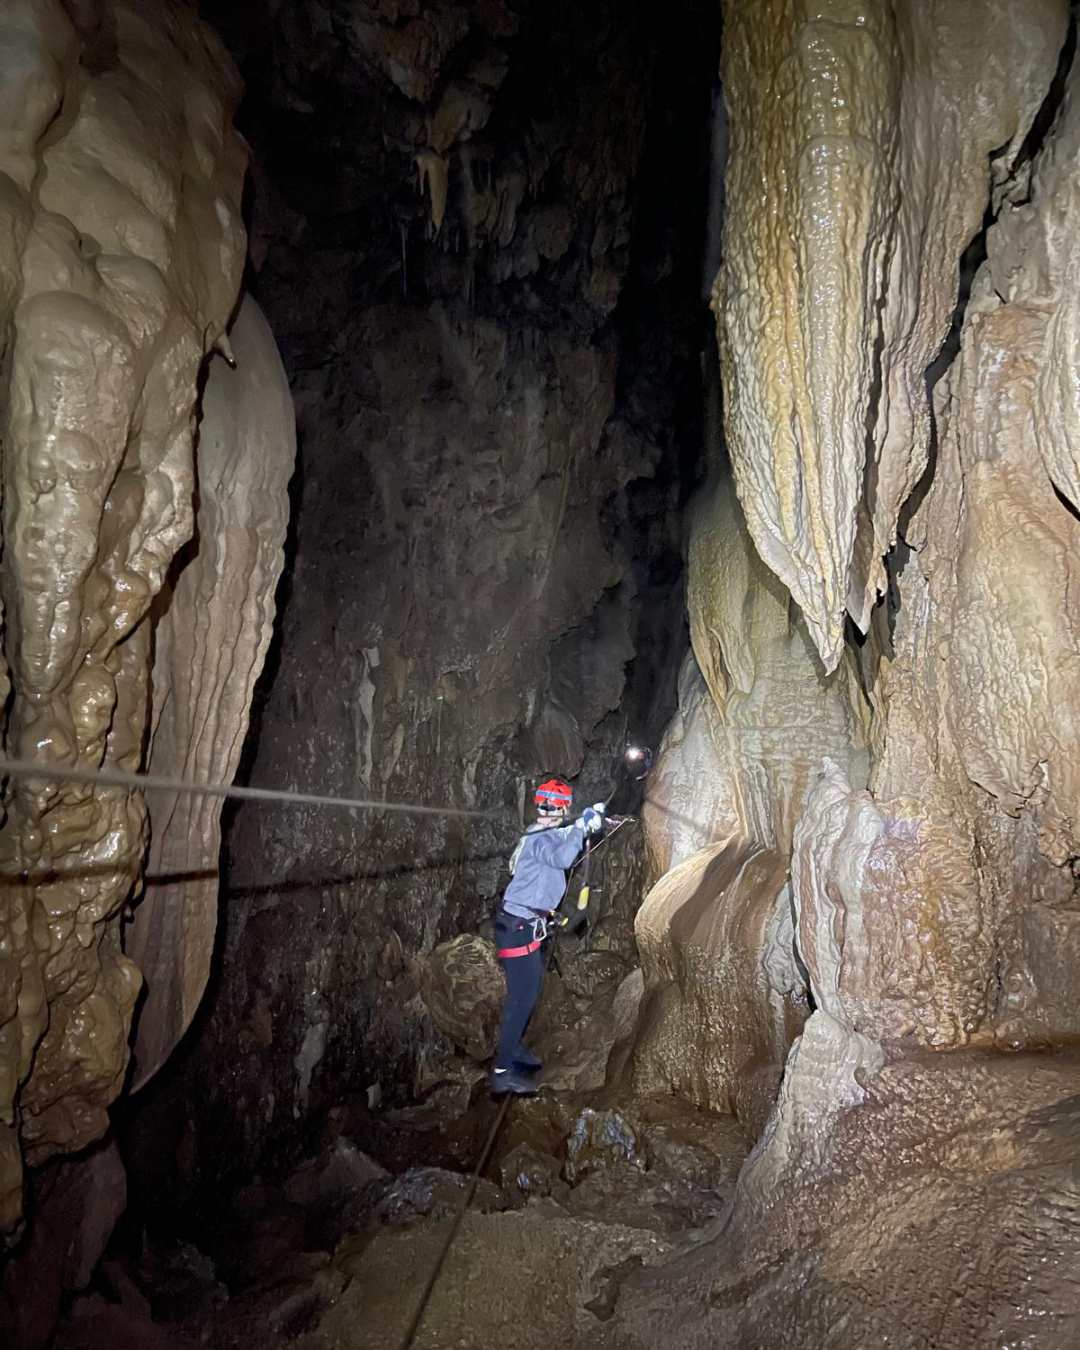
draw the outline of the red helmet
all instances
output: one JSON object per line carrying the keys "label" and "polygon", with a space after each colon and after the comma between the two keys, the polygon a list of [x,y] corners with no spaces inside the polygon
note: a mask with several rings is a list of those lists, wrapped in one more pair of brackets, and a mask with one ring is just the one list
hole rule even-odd
{"label": "red helmet", "polygon": [[542,814],[560,814],[568,811],[572,803],[573,791],[569,784],[559,778],[552,778],[541,784],[533,795],[538,811]]}

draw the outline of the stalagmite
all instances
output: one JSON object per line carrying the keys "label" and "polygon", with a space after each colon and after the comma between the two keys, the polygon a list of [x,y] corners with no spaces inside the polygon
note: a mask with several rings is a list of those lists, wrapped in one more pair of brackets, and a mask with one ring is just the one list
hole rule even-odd
{"label": "stalagmite", "polygon": [[[239,211],[245,152],[230,125],[237,81],[222,51],[184,5],[115,4],[107,24],[75,26],[57,0],[20,0],[4,9],[4,140],[0,150],[0,196],[7,225],[0,250],[0,299],[7,350],[3,426],[5,653],[12,681],[5,742],[12,754],[72,765],[140,767],[148,713],[152,639],[151,606],[175,557],[192,535],[195,481],[192,436],[199,368],[228,322],[239,284],[245,241]],[[29,1164],[81,1148],[102,1134],[127,1066],[129,1024],[141,981],[137,968],[120,950],[119,915],[140,875],[147,833],[145,804],[127,792],[58,786],[45,780],[11,784],[0,846],[5,884],[0,903],[0,1230],[12,1230],[21,1215],[19,1140]]]}

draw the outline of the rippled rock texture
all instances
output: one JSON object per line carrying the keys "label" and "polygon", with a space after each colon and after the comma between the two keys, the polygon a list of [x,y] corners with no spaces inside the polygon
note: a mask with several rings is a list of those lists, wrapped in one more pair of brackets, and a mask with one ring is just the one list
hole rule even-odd
{"label": "rippled rock texture", "polygon": [[806,1117],[798,1151],[780,1175],[759,1176],[768,1154],[751,1159],[741,1176],[732,1217],[722,1236],[650,1272],[632,1274],[621,1289],[615,1322],[592,1343],[624,1350],[661,1344],[680,1350],[713,1345],[841,1350],[876,1345],[962,1349],[978,1345],[1034,1345],[1060,1350],[1074,1344],[1080,1328],[1080,1288],[1076,1279],[1080,1215],[1075,1159],[1080,1134],[1076,1090],[1080,1069],[1074,1057],[999,1056],[967,1050],[946,1057],[923,1051],[886,1066],[869,1082],[863,1109],[842,1113],[829,1127],[819,1113]]}
{"label": "rippled rock texture", "polygon": [[[950,6],[834,0],[816,6],[800,0],[768,0],[762,5],[728,4],[723,67],[732,128],[725,258],[716,287],[730,451],[742,503],[757,550],[799,603],[827,671],[840,661],[849,589],[854,589],[853,615],[865,630],[868,603],[885,589],[881,558],[896,539],[897,516],[926,466],[930,431],[923,375],[947,334],[955,299],[957,260],[980,224],[991,184],[1006,178],[1045,94],[1064,36],[1065,8],[1055,0],[1023,6],[977,0]],[[854,561],[857,537],[865,548],[861,566]]]}
{"label": "rippled rock texture", "polygon": [[[701,567],[713,537],[730,550],[732,531],[711,531],[717,489],[694,520],[689,593],[697,670],[684,673],[682,719],[669,732],[649,814],[652,858],[677,864],[657,885],[638,919],[652,1004],[665,1007],[666,1041],[645,1022],[634,1061],[641,1075],[674,1069],[695,1096],[741,1080],[710,1061],[709,1048],[771,1031],[775,1102],[740,1184],[729,1235],[628,1293],[619,1310],[620,1344],[654,1344],[673,1302],[696,1309],[672,1344],[904,1345],[1072,1344],[1078,1305],[1071,1273],[1080,1207],[1067,1161],[1078,1140],[1070,1104],[1080,1080],[1072,1058],[1036,1055],[1075,1040],[1078,634],[1074,342],[1078,113],[1067,5],[741,4],[726,5],[724,72],[732,128],[724,263],[715,290],[734,485],[757,555],[776,576],[732,599]],[[766,915],[783,882],[738,886],[735,847],[776,847],[789,867],[786,945],[814,1011],[786,1059],[766,975],[775,969]],[[829,720],[822,702],[780,759],[730,756],[731,706],[749,689],[770,725],[783,724],[795,690],[829,689],[850,720]],[[767,645],[760,616],[770,594],[809,640],[796,681],[746,657]],[[963,278],[961,325],[949,336],[963,253],[988,211],[984,261]],[[674,837],[663,813],[698,808],[698,837]],[[961,1121],[973,1131],[967,1157],[950,1157]],[[945,1251],[966,1253],[959,1276]],[[1027,1051],[1015,1061],[986,1049]]]}
{"label": "rippled rock texture", "polygon": [[[10,754],[88,769],[144,767],[154,688],[164,676],[168,630],[184,626],[185,582],[173,585],[182,558],[208,548],[215,526],[206,512],[213,494],[208,474],[196,523],[195,415],[200,368],[225,331],[237,297],[246,244],[239,209],[246,154],[231,122],[239,84],[224,52],[185,4],[62,5],[51,0],[19,0],[3,9],[0,308],[5,351],[3,409],[5,745]],[[20,779],[8,785],[0,850],[0,1231],[14,1230],[22,1212],[22,1166],[81,1149],[101,1135],[128,1066],[130,1022],[141,982],[139,968],[121,949],[120,911],[139,886],[148,836],[147,808],[139,794]],[[235,705],[213,735],[234,742],[242,734],[247,709]],[[205,944],[214,922],[206,913],[190,927]]]}

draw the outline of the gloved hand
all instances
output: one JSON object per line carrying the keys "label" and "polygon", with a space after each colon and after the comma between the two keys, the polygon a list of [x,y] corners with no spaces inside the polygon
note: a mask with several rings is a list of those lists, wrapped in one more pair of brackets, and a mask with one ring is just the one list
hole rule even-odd
{"label": "gloved hand", "polygon": [[604,822],[603,808],[605,803],[600,803],[591,807],[587,807],[575,823],[587,835],[595,834],[602,829]]}

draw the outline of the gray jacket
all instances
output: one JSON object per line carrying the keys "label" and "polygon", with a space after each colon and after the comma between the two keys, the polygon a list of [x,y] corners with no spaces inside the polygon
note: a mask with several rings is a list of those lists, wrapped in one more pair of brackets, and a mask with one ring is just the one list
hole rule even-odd
{"label": "gray jacket", "polygon": [[560,827],[545,827],[533,825],[523,836],[516,851],[512,878],[504,893],[502,907],[512,915],[532,920],[537,914],[545,914],[556,909],[564,896],[567,884],[566,871],[575,861],[583,845],[585,833],[575,825]]}

